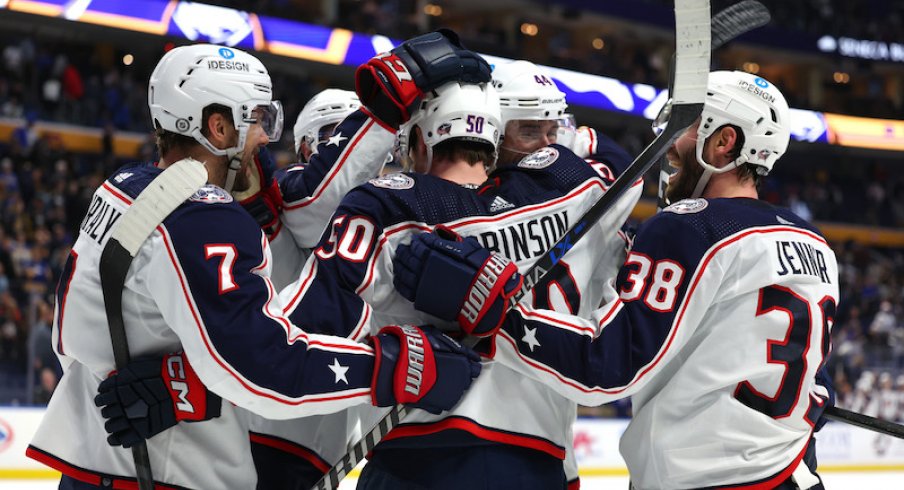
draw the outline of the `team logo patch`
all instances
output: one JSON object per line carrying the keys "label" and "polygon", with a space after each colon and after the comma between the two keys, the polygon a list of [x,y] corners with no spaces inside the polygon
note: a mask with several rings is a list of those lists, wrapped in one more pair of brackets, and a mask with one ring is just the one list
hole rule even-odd
{"label": "team logo patch", "polygon": [[523,158],[518,164],[519,167],[531,169],[542,169],[547,167],[558,159],[559,153],[557,149],[550,147],[545,147]]}
{"label": "team logo patch", "polygon": [[392,173],[370,180],[369,183],[377,187],[391,189],[411,189],[414,185],[414,181],[410,176],[400,173]]}
{"label": "team logo patch", "polygon": [[697,213],[707,208],[708,206],[708,201],[699,197],[698,199],[688,199],[682,200],[663,209],[664,212],[670,212],[678,214],[688,214]]}
{"label": "team logo patch", "polygon": [[438,127],[436,131],[438,135],[446,135],[450,133],[451,131],[451,124],[447,122],[442,124]]}
{"label": "team logo patch", "polygon": [[206,203],[227,203],[233,201],[233,197],[224,190],[216,186],[208,184],[202,187],[192,195],[189,199],[191,201]]}

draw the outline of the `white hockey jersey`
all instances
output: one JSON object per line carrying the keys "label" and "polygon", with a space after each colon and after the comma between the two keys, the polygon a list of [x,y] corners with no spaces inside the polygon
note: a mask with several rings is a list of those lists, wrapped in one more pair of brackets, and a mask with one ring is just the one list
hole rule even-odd
{"label": "white hockey jersey", "polygon": [[[622,160],[617,168],[601,163],[589,164],[561,146],[554,145],[535,152],[514,166],[497,170],[486,184],[475,190],[430,175],[399,173],[376,179],[348,193],[333,218],[331,227],[305,268],[299,283],[281,292],[290,311],[301,312],[311,324],[330,327],[330,332],[361,340],[388,323],[434,324],[457,332],[458,328],[418,311],[392,288],[394,250],[401,244],[408,243],[412,234],[426,232],[442,222],[464,236],[474,236],[484,245],[509,257],[523,270],[549,249],[602,194],[629,162]],[[552,390],[499,363],[489,362],[453,411],[435,415],[416,410],[382,441],[381,446],[422,447],[460,445],[462,432],[472,438],[472,443],[483,441],[515,445],[545,452],[562,460],[571,441],[571,427],[577,406]],[[636,182],[616,207],[563,259],[566,264],[555,277],[546,277],[526,300],[544,308],[589,314],[602,297],[604,279],[597,268],[587,266],[619,255],[625,244],[617,232],[640,195],[640,182]]]}
{"label": "white hockey jersey", "polygon": [[[395,132],[382,126],[365,112],[358,110],[337,125],[332,138],[321,144],[309,163],[288,168],[283,174],[277,176],[284,199],[284,208],[276,232],[270,238],[274,267],[272,280],[278,291],[297,280],[304,264],[319,240],[344,195],[353,188],[378,175],[383,165],[387,149],[394,144]],[[373,413],[365,419],[369,420],[385,410],[374,407],[359,406],[336,413],[286,420],[272,420],[253,413],[249,413],[252,444],[256,444],[255,463],[259,472],[259,487],[274,488],[295,488],[304,477],[298,472],[300,465],[315,468],[323,474],[346,453],[348,444],[359,440],[358,421],[360,416]],[[261,446],[271,448],[265,452],[258,451]]]}
{"label": "white hockey jersey", "polygon": [[834,253],[816,229],[788,211],[751,198],[684,200],[673,205],[640,227],[632,249],[614,284],[620,298],[597,309],[589,320],[534,308],[528,303],[521,303],[496,337],[498,362],[543,382],[561,394],[586,405],[600,404],[631,395],[635,414],[619,445],[637,489],[684,489],[730,485],[734,488],[768,488],[788,478],[802,459],[828,395],[825,388],[816,384],[816,375],[830,349],[830,331],[839,294],[838,269]]}
{"label": "white hockey jersey", "polygon": [[[254,220],[224,190],[208,184],[164,220],[142,246],[129,269],[121,302],[132,358],[184,351],[206,387],[234,404],[269,418],[290,418],[334,412],[371,401],[370,386],[374,359],[371,347],[345,339],[305,333],[283,314],[283,307],[269,278],[272,262],[268,242]],[[52,340],[65,372],[26,454],[74,478],[96,484],[113,479],[119,485],[135,481],[131,451],[107,445],[103,419],[93,401],[99,383],[115,368],[98,272],[101,251],[132,201],[162,171],[151,165],[141,164],[121,168],[96,191],[59,284]],[[230,403],[223,404],[221,417],[201,423],[179,424],[147,441],[155,480],[168,486],[196,488],[254,488],[256,477],[248,448],[248,419]]]}

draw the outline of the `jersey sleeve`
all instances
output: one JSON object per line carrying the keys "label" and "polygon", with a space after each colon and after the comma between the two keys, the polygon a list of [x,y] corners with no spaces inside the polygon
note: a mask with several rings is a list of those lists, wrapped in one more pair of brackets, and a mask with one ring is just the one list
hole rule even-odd
{"label": "jersey sleeve", "polygon": [[355,187],[378,175],[394,143],[395,133],[380,124],[366,112],[359,110],[351,114],[337,126],[331,138],[320,145],[308,164],[286,172],[278,181],[284,200],[282,222],[301,248],[312,248],[317,244],[333,213],[345,194]]}
{"label": "jersey sleeve", "polygon": [[369,402],[374,357],[371,347],[345,339],[312,334],[304,331],[286,317],[275,289],[269,278],[271,256],[266,239],[254,221],[237,205],[197,204],[167,220],[155,234],[154,243],[144,245],[150,252],[147,290],[151,292],[167,323],[177,334],[188,357],[204,384],[211,390],[235,404],[269,418],[279,419],[339,411],[350,406]]}
{"label": "jersey sleeve", "polygon": [[720,267],[699,267],[706,240],[673,216],[659,215],[646,223],[635,238],[634,248],[629,254],[607,296],[616,298],[594,311],[589,319],[543,310],[535,310],[521,303],[508,317],[496,340],[496,360],[550,386],[564,396],[584,405],[599,405],[632,395],[657,374],[689,339],[721,282]]}
{"label": "jersey sleeve", "polygon": [[280,293],[286,305],[286,311],[292,320],[305,327],[308,331],[346,337],[356,340],[366,338],[371,332],[372,307],[360,296],[375,282],[373,266],[383,234],[383,224],[380,218],[381,203],[369,193],[365,185],[352,191],[342,202],[331,219],[329,228],[313,252],[313,256],[306,264],[299,279]]}

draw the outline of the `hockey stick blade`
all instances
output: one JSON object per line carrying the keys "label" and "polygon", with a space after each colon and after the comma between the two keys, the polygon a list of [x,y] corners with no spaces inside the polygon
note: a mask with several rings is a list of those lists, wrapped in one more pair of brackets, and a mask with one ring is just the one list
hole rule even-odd
{"label": "hockey stick blade", "polygon": [[[206,183],[208,174],[202,163],[192,159],[183,159],[170,166],[154,179],[139,195],[119,220],[100,257],[99,272],[116,368],[120,369],[131,361],[122,310],[122,297],[125,280],[132,260],[143,243],[163,220],[167,216]],[[139,490],[154,490],[154,481],[146,443],[142,442],[131,447]]]}
{"label": "hockey stick blade", "polygon": [[903,425],[869,416],[837,407],[829,407],[824,411],[824,415],[827,419],[845,423],[882,434],[904,439],[904,425]]}
{"label": "hockey stick blade", "polygon": [[766,25],[771,19],[771,14],[766,6],[756,0],[743,0],[738,3],[730,6],[720,11],[713,17],[711,45],[713,50],[718,49],[726,43],[752,30]]}
{"label": "hockey stick blade", "polygon": [[[525,273],[525,284],[514,297],[520,299],[527,293],[536,281],[554,267],[561,258],[613,204],[617,198],[658,160],[677,137],[699,117],[703,108],[710,64],[711,25],[709,0],[675,0],[676,28],[676,85],[675,100],[672,116],[665,129],[632,163],[604,194],[570,230]],[[397,426],[406,408],[398,404],[363,438],[353,445],[350,450],[311,490],[336,490],[342,478],[375,447],[382,437]],[[473,345],[473,339],[467,339],[466,345]],[[528,287],[529,277],[536,278]]]}
{"label": "hockey stick blade", "polygon": [[[771,20],[769,9],[756,0],[743,0],[738,3],[725,8],[712,17],[711,38],[711,49],[716,50],[728,42],[754,29],[761,27]],[[658,196],[658,206],[660,210],[668,205],[665,195],[666,188],[672,170],[664,159],[660,167]],[[670,79],[669,94],[671,99],[672,83]]]}

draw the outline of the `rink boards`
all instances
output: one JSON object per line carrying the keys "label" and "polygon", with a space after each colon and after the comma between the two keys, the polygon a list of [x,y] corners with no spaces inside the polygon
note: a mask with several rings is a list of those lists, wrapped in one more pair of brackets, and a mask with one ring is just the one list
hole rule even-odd
{"label": "rink boards", "polygon": [[[822,472],[849,471],[904,471],[904,441],[836,422],[830,422],[818,435],[818,458]],[[0,407],[0,480],[44,479],[56,477],[57,473],[24,456],[25,450],[44,413],[44,408]],[[575,451],[580,467],[580,474],[585,477],[616,475],[626,475],[627,471],[618,451],[618,440],[627,425],[628,420],[616,419],[579,419],[575,427]]]}

